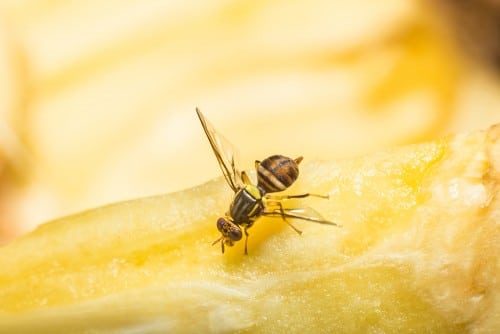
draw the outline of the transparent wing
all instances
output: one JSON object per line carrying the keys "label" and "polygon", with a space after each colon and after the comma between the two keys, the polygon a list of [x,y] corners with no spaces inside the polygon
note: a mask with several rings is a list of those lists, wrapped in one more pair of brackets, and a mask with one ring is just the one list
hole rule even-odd
{"label": "transparent wing", "polygon": [[339,224],[326,220],[322,215],[312,208],[308,207],[301,208],[283,209],[283,213],[280,209],[275,209],[271,211],[262,213],[265,216],[279,217],[286,218],[303,220],[322,224],[331,225],[341,227]]}
{"label": "transparent wing", "polygon": [[198,108],[195,109],[205,132],[219,164],[225,178],[227,182],[233,191],[236,192],[244,185],[240,171],[237,164],[237,151],[232,144],[221,135],[217,133],[215,129],[210,122],[208,122]]}

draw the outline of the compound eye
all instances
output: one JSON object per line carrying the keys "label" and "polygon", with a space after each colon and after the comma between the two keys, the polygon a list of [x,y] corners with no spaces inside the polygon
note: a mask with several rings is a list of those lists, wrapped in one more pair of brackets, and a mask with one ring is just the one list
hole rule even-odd
{"label": "compound eye", "polygon": [[228,234],[229,238],[233,241],[239,241],[242,237],[242,230],[235,226],[232,228],[231,228]]}
{"label": "compound eye", "polygon": [[229,221],[227,221],[224,217],[223,219],[222,217],[217,220],[217,229],[221,232],[225,231],[226,230],[228,225],[229,225]]}

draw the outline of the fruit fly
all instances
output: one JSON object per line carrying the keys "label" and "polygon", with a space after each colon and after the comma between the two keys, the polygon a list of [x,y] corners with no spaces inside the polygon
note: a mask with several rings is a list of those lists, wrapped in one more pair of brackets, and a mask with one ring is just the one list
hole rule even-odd
{"label": "fruit fly", "polygon": [[233,147],[222,135],[218,134],[212,125],[206,119],[197,107],[197,113],[226,181],[234,193],[228,212],[217,220],[217,228],[222,236],[214,241],[213,245],[220,243],[223,254],[226,246],[232,246],[245,235],[245,254],[248,254],[248,229],[253,226],[256,220],[262,216],[279,217],[299,234],[303,233],[290,223],[289,219],[296,219],[337,226],[339,225],[324,219],[321,215],[311,208],[285,208],[281,202],[285,200],[313,196],[327,199],[328,195],[323,195],[307,193],[296,195],[277,195],[273,193],[284,191],[298,179],[299,171],[298,166],[303,158],[292,159],[281,155],[273,155],[261,161],[255,161],[255,166],[257,173],[257,185],[253,184],[245,172],[239,170],[236,160],[236,151]]}

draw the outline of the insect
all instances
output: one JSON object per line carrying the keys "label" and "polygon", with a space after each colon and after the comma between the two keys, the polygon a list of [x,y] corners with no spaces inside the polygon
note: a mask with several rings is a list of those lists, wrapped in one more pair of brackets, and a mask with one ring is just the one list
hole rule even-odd
{"label": "insect", "polygon": [[292,185],[298,177],[299,173],[298,166],[303,158],[292,159],[281,155],[273,155],[261,161],[255,160],[255,166],[257,173],[257,185],[253,184],[245,172],[239,170],[236,160],[236,151],[233,147],[222,135],[218,134],[213,126],[205,118],[198,108],[195,109],[218,162],[226,181],[234,193],[228,212],[217,220],[217,228],[222,236],[214,241],[212,246],[220,242],[223,254],[226,246],[232,246],[245,235],[245,255],[248,255],[248,229],[253,226],[256,220],[262,216],[279,217],[300,235],[301,231],[291,224],[290,219],[298,219],[323,224],[338,226],[338,224],[326,220],[312,208],[284,208],[282,201],[297,198],[314,197],[329,198],[325,195],[307,193],[296,195],[277,195],[273,193],[283,191]]}

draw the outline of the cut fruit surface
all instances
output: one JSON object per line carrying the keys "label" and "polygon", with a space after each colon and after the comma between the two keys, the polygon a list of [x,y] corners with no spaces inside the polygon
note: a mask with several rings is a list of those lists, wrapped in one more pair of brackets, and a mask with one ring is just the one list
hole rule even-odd
{"label": "cut fruit surface", "polygon": [[221,178],[182,192],[114,204],[50,222],[0,249],[0,333],[82,333],[95,332],[118,333],[212,332],[273,333],[287,332],[333,333],[376,332],[490,333],[500,329],[500,261],[500,200],[498,196],[500,169],[500,125],[487,130],[453,136],[437,141],[404,147],[356,159],[334,162],[302,162],[300,177],[288,193],[314,192],[331,195],[329,200],[309,198],[290,202],[290,206],[311,206],[328,219],[340,224],[341,228],[299,221],[293,223],[304,232],[300,237],[279,219],[262,218],[249,231],[249,256],[243,255],[243,240],[221,255],[220,248],[210,246],[219,236],[215,225],[216,219],[226,211],[231,199],[231,191]]}

